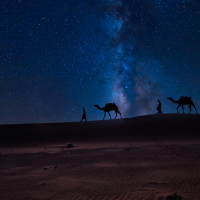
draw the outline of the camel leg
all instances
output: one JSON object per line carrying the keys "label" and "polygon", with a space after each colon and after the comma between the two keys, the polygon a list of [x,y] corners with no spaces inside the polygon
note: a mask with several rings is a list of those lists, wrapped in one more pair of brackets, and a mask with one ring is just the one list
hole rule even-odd
{"label": "camel leg", "polygon": [[194,108],[196,112],[197,115],[197,110],[194,104],[194,102],[192,105]]}
{"label": "camel leg", "polygon": [[190,107],[189,115],[191,111],[191,104],[189,104],[189,109]]}
{"label": "camel leg", "polygon": [[117,112],[120,114],[120,118],[122,119],[120,111]]}
{"label": "camel leg", "polygon": [[177,114],[178,112],[179,114],[178,109],[180,106],[180,105],[176,108],[177,110]]}
{"label": "camel leg", "polygon": [[110,117],[111,120],[111,116],[109,112],[108,113]]}
{"label": "camel leg", "polygon": [[104,116],[103,121],[106,115],[106,112],[104,112]]}
{"label": "camel leg", "polygon": [[121,113],[119,111],[115,111],[116,115],[115,120],[117,116],[117,113],[119,113],[121,118]]}
{"label": "camel leg", "polygon": [[182,104],[183,113],[184,115],[184,106]]}

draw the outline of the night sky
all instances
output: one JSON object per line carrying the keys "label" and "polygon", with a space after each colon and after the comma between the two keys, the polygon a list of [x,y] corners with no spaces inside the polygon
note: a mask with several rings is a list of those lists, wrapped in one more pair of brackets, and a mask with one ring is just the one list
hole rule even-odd
{"label": "night sky", "polygon": [[[0,7],[0,103],[0,124],[65,122],[80,121],[82,116],[83,106],[86,111],[88,121],[103,119],[103,112],[93,106],[98,103],[102,108],[107,103],[114,102],[118,106],[123,118],[156,113],[157,99],[161,100],[163,113],[176,113],[177,105],[166,99],[169,95],[176,100],[183,96],[191,96],[199,112],[200,108],[200,23],[200,5],[198,0],[60,0],[0,0]],[[189,112],[189,108],[185,105],[185,112]],[[113,110],[110,115],[114,118]],[[195,113],[193,108],[191,113]]]}

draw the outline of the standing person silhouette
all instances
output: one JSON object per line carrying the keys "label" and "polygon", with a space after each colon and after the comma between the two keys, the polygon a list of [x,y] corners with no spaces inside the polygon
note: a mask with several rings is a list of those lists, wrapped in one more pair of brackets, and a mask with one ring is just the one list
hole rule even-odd
{"label": "standing person silhouette", "polygon": [[87,121],[86,116],[85,108],[83,108],[83,113],[81,123],[84,118],[86,122]]}
{"label": "standing person silhouette", "polygon": [[156,101],[158,101],[157,112],[157,114],[162,114],[161,105],[161,103],[159,99]]}

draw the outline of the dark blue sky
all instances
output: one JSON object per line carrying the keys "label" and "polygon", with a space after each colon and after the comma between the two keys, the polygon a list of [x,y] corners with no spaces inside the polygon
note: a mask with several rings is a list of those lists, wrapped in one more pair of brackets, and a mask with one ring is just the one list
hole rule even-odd
{"label": "dark blue sky", "polygon": [[[200,81],[200,5],[198,1],[188,0],[131,0],[76,0],[70,1],[60,0],[50,1],[1,0],[0,5],[1,10],[0,41],[0,102],[1,109],[0,124],[43,122],[58,122],[81,121],[82,107],[85,107],[88,120],[98,120],[103,118],[103,112],[96,109],[93,105],[98,104],[103,107],[106,103],[115,102],[124,117],[129,117],[156,113],[157,99],[161,100],[163,113],[175,113],[177,105],[166,99],[169,95],[176,99],[182,96],[191,96],[198,110],[200,109],[200,93],[199,89]],[[189,112],[187,106],[184,111]],[[114,118],[114,113],[110,113]]]}

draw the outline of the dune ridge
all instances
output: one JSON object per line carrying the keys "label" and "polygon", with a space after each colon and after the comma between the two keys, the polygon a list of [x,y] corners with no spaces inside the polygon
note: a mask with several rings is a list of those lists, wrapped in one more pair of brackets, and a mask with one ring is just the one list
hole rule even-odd
{"label": "dune ridge", "polygon": [[118,139],[127,140],[136,138],[142,140],[147,140],[154,137],[167,140],[174,139],[195,139],[200,138],[199,130],[200,130],[200,114],[163,114],[161,115],[148,115],[131,118],[117,119],[96,121],[80,122],[57,123],[29,124],[0,125],[0,145],[11,143],[21,143],[35,141],[42,142],[51,140],[56,141],[65,139],[70,140],[89,140]]}

